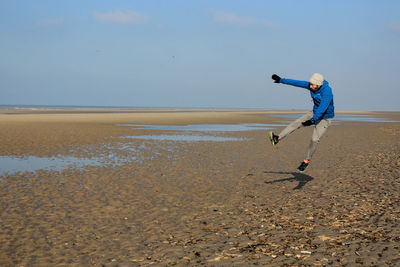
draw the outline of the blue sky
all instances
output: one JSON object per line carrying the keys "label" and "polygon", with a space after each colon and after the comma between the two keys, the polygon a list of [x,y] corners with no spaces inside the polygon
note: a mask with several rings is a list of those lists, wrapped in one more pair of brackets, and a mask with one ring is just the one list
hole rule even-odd
{"label": "blue sky", "polygon": [[357,0],[353,1],[292,0],[274,1],[265,0],[239,1],[179,1],[175,0],[109,1],[0,0],[0,104],[124,106],[155,107],[193,107],[303,109],[312,108],[309,93],[303,89],[282,85],[273,84],[270,76],[274,73],[287,78],[306,80],[315,72],[322,73],[332,86],[336,109],[391,110],[400,110],[400,93],[398,79],[400,72],[400,1]]}

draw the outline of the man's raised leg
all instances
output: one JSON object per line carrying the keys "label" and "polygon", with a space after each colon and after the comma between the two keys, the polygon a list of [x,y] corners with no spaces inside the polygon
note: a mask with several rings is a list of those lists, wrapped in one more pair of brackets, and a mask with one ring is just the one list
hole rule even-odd
{"label": "man's raised leg", "polygon": [[284,138],[291,133],[296,130],[302,127],[304,127],[301,123],[312,118],[313,114],[313,112],[311,111],[300,117],[291,123],[285,128],[282,130],[278,136],[279,136],[279,140],[283,139]]}

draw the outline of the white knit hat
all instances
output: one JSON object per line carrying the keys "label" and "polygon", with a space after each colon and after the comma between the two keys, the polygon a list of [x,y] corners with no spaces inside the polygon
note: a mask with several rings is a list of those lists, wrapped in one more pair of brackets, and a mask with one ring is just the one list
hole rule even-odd
{"label": "white knit hat", "polygon": [[320,86],[322,85],[324,80],[323,75],[322,75],[318,73],[314,73],[311,77],[309,81],[311,83],[316,85],[320,85]]}

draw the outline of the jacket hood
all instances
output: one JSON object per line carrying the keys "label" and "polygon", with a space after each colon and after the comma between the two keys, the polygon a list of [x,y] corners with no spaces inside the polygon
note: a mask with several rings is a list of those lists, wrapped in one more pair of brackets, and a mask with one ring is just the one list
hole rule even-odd
{"label": "jacket hood", "polygon": [[320,92],[320,91],[328,86],[329,86],[329,82],[325,80],[324,79],[322,86],[320,87],[321,88],[316,91],[315,92],[315,93]]}

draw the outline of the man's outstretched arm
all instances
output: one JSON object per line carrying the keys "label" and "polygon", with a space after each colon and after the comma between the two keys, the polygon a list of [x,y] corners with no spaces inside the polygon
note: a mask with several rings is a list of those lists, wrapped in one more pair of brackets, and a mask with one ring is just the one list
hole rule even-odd
{"label": "man's outstretched arm", "polygon": [[281,78],[281,77],[275,74],[273,74],[272,77],[275,83],[280,83],[294,86],[304,88],[309,89],[309,82],[305,81],[296,80],[290,79]]}

